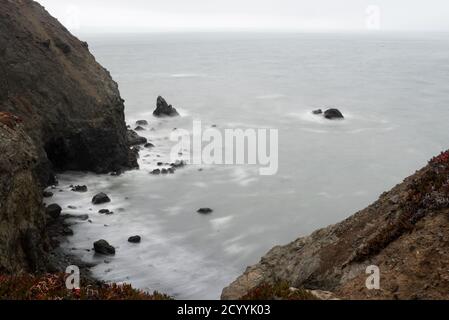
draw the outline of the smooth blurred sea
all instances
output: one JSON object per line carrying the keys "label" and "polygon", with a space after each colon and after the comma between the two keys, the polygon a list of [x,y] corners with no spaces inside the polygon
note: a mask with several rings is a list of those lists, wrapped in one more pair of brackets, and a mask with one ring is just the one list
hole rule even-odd
{"label": "smooth blurred sea", "polygon": [[[430,157],[449,147],[449,38],[447,34],[199,34],[100,35],[84,37],[99,62],[109,70],[119,86],[126,105],[127,122],[133,126],[137,119],[147,119],[151,125],[142,133],[156,145],[155,149],[142,151],[140,159],[141,170],[128,172],[119,177],[70,172],[59,176],[61,190],[49,202],[61,203],[66,213],[89,214],[92,222],[78,222],[73,226],[75,233],[63,247],[86,260],[100,263],[93,270],[95,276],[108,281],[129,282],[140,288],[165,292],[179,298],[218,299],[222,289],[273,246],[286,243],[321,227],[337,222],[370,204],[382,193],[425,164]],[[279,172],[273,176],[260,176],[255,166],[202,166],[189,166],[169,176],[156,176],[148,174],[159,161],[167,161],[171,143],[167,138],[174,127],[191,129],[193,119],[201,120],[206,127],[216,123],[218,128],[275,128],[279,130]],[[158,94],[181,111],[182,117],[174,119],[156,119],[151,116]],[[345,121],[328,121],[309,113],[315,108],[338,107],[346,116]],[[117,248],[115,257],[100,257],[87,250],[102,237]],[[90,204],[91,195],[101,191],[108,193],[113,201],[102,208]],[[82,194],[69,191],[69,184],[87,184],[90,192]],[[202,216],[195,212],[200,207],[214,208],[212,215]],[[135,234],[143,236],[139,245],[127,243],[127,238]],[[114,215],[100,215],[97,211],[103,208],[113,209]]]}

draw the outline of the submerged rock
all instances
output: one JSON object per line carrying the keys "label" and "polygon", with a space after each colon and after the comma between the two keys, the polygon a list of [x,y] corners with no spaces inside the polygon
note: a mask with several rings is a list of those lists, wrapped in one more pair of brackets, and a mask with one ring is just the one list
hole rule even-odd
{"label": "submerged rock", "polygon": [[157,106],[153,113],[153,115],[158,117],[163,116],[171,116],[169,117],[175,116],[179,116],[179,114],[176,109],[167,103],[163,97],[159,96],[158,95],[157,102]]}
{"label": "submerged rock", "polygon": [[95,204],[99,204],[106,203],[111,201],[110,199],[105,193],[101,192],[102,193],[99,193],[92,198],[92,203]]}
{"label": "submerged rock", "polygon": [[198,213],[203,214],[209,214],[213,212],[213,210],[209,208],[201,208],[197,210]]}
{"label": "submerged rock", "polygon": [[155,146],[151,143],[147,143],[143,146],[146,148],[154,148]]}
{"label": "submerged rock", "polygon": [[331,109],[329,109],[324,112],[324,117],[327,119],[344,119],[344,118],[343,114],[337,109],[333,108]]}
{"label": "submerged rock", "polygon": [[170,166],[174,168],[180,168],[185,166],[186,165],[185,161],[181,160],[176,160],[175,163],[171,163]]}
{"label": "submerged rock", "polygon": [[94,243],[94,248],[95,252],[99,254],[110,255],[114,255],[115,253],[115,248],[109,244],[106,240],[105,240],[102,239],[95,242]]}
{"label": "submerged rock", "polygon": [[148,121],[146,120],[138,120],[137,122],[136,120],[136,125],[139,126],[146,126],[148,125]]}
{"label": "submerged rock", "polygon": [[103,214],[110,215],[114,213],[108,209],[102,209],[98,211],[100,214]]}
{"label": "submerged rock", "polygon": [[61,214],[62,208],[57,204],[50,204],[50,205],[46,207],[46,214],[55,219],[57,219]]}
{"label": "submerged rock", "polygon": [[53,193],[49,191],[44,191],[43,193],[43,197],[45,198],[49,198],[53,196]]}
{"label": "submerged rock", "polygon": [[316,109],[318,110],[313,110],[312,113],[316,115],[322,114],[323,113],[322,109]]}
{"label": "submerged rock", "polygon": [[157,175],[158,175],[162,172],[161,171],[160,169],[156,169],[152,171],[151,170],[150,174]]}
{"label": "submerged rock", "polygon": [[83,185],[77,185],[73,187],[72,187],[71,191],[78,192],[87,192],[88,190],[87,186]]}
{"label": "submerged rock", "polygon": [[140,243],[141,241],[141,237],[137,235],[136,236],[132,236],[128,238],[128,242],[133,243]]}
{"label": "submerged rock", "polygon": [[62,231],[62,234],[66,236],[73,236],[74,234],[73,230],[72,229],[68,227],[64,227]]}

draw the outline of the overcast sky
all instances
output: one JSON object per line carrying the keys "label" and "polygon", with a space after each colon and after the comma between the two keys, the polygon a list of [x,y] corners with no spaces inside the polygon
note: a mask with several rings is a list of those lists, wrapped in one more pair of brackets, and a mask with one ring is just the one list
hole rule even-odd
{"label": "overcast sky", "polygon": [[175,31],[229,31],[240,30],[255,31],[259,30],[288,31],[339,31],[348,30],[353,31],[376,30],[387,31],[394,30],[413,31],[417,30],[428,31],[436,30],[449,31],[449,0],[443,0],[246,0],[78,0],[39,0],[42,5],[75,33],[94,32],[142,32]]}

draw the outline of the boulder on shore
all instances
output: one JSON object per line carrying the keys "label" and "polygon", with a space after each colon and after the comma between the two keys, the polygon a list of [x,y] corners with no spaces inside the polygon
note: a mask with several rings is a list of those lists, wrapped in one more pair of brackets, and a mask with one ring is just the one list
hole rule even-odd
{"label": "boulder on shore", "polygon": [[48,215],[53,218],[56,219],[60,216],[62,209],[58,204],[50,204],[50,205],[46,207],[46,211],[47,215]]}
{"label": "boulder on shore", "polygon": [[94,248],[95,252],[99,254],[110,255],[114,255],[115,253],[115,248],[109,244],[106,240],[105,240],[102,239],[95,242],[94,243]]}
{"label": "boulder on shore", "polygon": [[163,97],[159,96],[158,95],[157,102],[157,106],[153,113],[153,115],[159,117],[164,116],[168,116],[172,117],[175,116],[179,116],[179,114],[175,108],[171,105],[168,104]]}
{"label": "boulder on shore", "polygon": [[101,204],[106,203],[111,201],[110,198],[104,193],[103,192],[96,194],[92,199],[92,203],[95,204]]}

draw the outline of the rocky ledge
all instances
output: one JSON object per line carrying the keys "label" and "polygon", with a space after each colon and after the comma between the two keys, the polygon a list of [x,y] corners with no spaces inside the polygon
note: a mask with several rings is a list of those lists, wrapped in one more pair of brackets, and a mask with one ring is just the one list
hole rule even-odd
{"label": "rocky ledge", "polygon": [[[293,287],[309,290],[322,290],[330,292],[334,297],[342,299],[449,299],[449,275],[447,268],[449,261],[449,151],[431,160],[427,166],[406,179],[390,191],[381,195],[378,201],[340,223],[321,229],[308,236],[300,238],[285,246],[276,246],[264,256],[258,264],[248,267],[244,274],[223,290],[221,299],[239,299],[264,286],[284,282]],[[368,290],[366,286],[366,268],[372,265],[378,266],[380,273],[380,290]]]}

